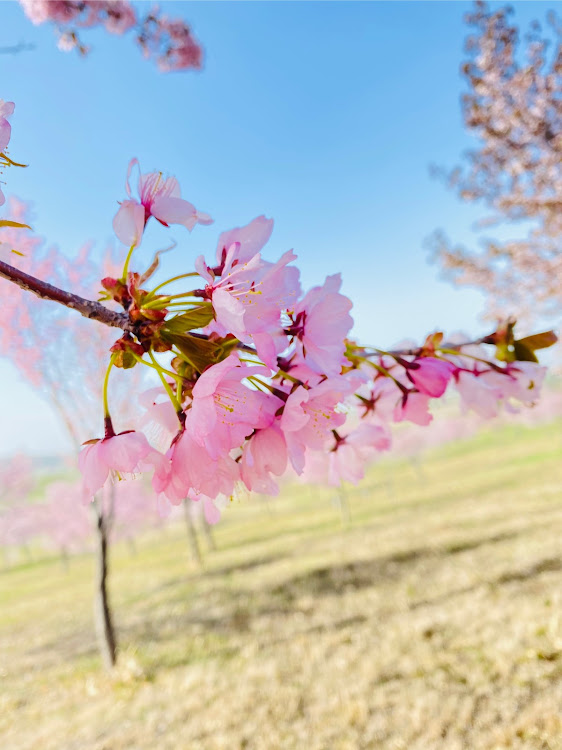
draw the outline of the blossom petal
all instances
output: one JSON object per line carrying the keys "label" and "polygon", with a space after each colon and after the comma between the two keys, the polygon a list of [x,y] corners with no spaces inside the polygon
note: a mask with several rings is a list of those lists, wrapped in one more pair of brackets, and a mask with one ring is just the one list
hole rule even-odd
{"label": "blossom petal", "polygon": [[156,219],[165,225],[178,224],[185,226],[190,232],[198,222],[197,212],[193,204],[181,198],[161,195],[156,197],[152,203],[151,212]]}
{"label": "blossom petal", "polygon": [[121,242],[128,247],[140,245],[144,229],[145,217],[145,210],[143,205],[133,200],[124,200],[113,220],[113,227],[116,235]]}

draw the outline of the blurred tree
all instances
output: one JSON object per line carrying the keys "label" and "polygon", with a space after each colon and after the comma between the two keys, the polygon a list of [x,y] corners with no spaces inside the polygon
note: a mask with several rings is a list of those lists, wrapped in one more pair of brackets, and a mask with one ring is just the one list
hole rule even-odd
{"label": "blurred tree", "polygon": [[483,252],[479,253],[451,243],[440,231],[431,240],[436,257],[455,284],[475,286],[485,291],[489,299],[488,316],[515,312],[530,319],[536,314],[561,314],[562,307],[562,24],[553,11],[547,15],[547,32],[535,21],[521,41],[517,27],[510,22],[511,8],[490,9],[479,1],[466,19],[473,32],[466,40],[467,58],[461,69],[469,89],[462,97],[463,118],[468,131],[478,139],[478,146],[465,154],[465,165],[447,174],[448,183],[464,201],[483,203],[494,214],[479,227],[507,221],[520,223],[517,237],[506,241],[482,239]]}
{"label": "blurred tree", "polygon": [[[61,306],[43,301],[2,279],[0,283],[5,314],[0,325],[0,354],[14,364],[25,381],[47,400],[61,420],[77,453],[82,442],[96,432],[100,424],[99,402],[105,365],[104,358],[114,339],[111,331],[103,326],[90,327],[84,318],[61,315]],[[33,265],[33,270],[52,282],[71,284],[85,293],[96,295],[100,262],[94,255],[92,245],[84,245],[72,262],[56,247],[45,248],[43,239],[29,231],[21,231],[8,226],[0,228],[0,248],[18,253],[22,269]],[[113,516],[113,504],[98,498],[93,504],[96,551],[96,581],[94,606],[96,630],[101,653],[107,667],[113,666],[116,656],[115,637],[107,588],[109,535]],[[115,393],[126,393],[131,386],[131,376],[138,386],[142,371],[138,368],[131,373],[118,373],[112,384]],[[10,214],[14,219],[27,220],[29,206],[13,197],[10,201]],[[100,263],[104,273],[113,273],[119,267],[109,247]],[[116,397],[116,416],[125,422],[127,399]],[[81,502],[77,494],[75,503]]]}

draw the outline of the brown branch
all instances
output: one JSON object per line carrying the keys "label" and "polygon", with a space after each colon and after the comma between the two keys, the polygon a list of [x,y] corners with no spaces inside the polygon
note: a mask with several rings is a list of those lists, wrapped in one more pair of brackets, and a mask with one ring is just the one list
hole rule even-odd
{"label": "brown branch", "polygon": [[35,45],[24,42],[20,42],[16,44],[9,46],[4,46],[0,47],[0,54],[17,54],[24,51],[30,51],[35,49]]}
{"label": "brown branch", "polygon": [[[422,345],[417,347],[404,349],[395,349],[386,351],[384,350],[376,349],[371,353],[364,354],[366,357],[389,356],[419,356],[427,348]],[[489,335],[470,341],[459,343],[442,342],[436,348],[438,351],[443,349],[454,350],[462,354],[462,349],[466,347],[484,344],[494,344]]]}
{"label": "brown branch", "polygon": [[78,295],[65,291],[46,282],[38,279],[0,260],[0,277],[7,279],[23,289],[31,292],[40,298],[54,301],[78,312],[85,317],[112,327],[116,327],[134,334],[135,328],[127,314],[110,310],[99,302],[88,300]]}

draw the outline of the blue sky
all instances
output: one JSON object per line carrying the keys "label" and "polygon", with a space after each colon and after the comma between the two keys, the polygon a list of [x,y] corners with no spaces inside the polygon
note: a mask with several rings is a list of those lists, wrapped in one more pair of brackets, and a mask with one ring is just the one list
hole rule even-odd
{"label": "blue sky", "polygon": [[[216,219],[212,228],[197,227],[191,235],[177,227],[172,234],[180,245],[167,259],[170,272],[181,273],[201,251],[212,255],[219,232],[264,213],[277,223],[265,256],[275,258],[291,247],[297,253],[305,287],[322,282],[326,274],[342,271],[344,292],[354,300],[355,334],[364,342],[384,346],[440,328],[478,333],[483,300],[478,292],[455,290],[439,278],[439,269],[429,264],[423,241],[439,226],[456,240],[474,243],[470,228],[483,211],[463,205],[428,173],[431,162],[452,167],[471,142],[462,127],[459,100],[463,85],[459,72],[466,29],[462,19],[469,2],[301,2],[161,3],[171,14],[187,18],[205,49],[205,67],[201,73],[161,74],[140,55],[131,38],[112,37],[102,32],[85,32],[82,38],[94,48],[86,60],[58,51],[50,26],[33,27],[15,2],[0,3],[0,47],[24,40],[35,45],[34,51],[0,56],[1,98],[16,101],[11,155],[30,164],[28,170],[10,170],[7,192],[35,202],[34,229],[72,256],[86,240],[97,240],[101,250],[112,235],[111,221],[123,192],[128,160],[136,155],[144,171],[158,169],[178,177],[184,196]],[[34,453],[64,450],[64,436],[49,408],[22,385],[11,365],[0,359],[1,409],[12,430],[0,433],[0,454],[23,448]],[[522,23],[544,16],[549,4],[523,2],[516,4],[516,18]],[[154,232],[141,248],[146,260],[170,235]]]}

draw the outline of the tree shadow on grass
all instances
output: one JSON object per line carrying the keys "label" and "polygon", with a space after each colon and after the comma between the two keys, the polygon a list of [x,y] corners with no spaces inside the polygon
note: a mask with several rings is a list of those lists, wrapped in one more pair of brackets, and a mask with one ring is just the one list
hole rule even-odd
{"label": "tree shadow on grass", "polygon": [[439,546],[426,546],[403,551],[384,556],[338,565],[318,568],[284,582],[271,589],[271,593],[286,600],[291,600],[304,595],[321,595],[338,594],[348,589],[359,589],[372,587],[378,584],[395,581],[403,577],[412,566],[418,563],[452,556],[488,545],[518,537],[524,532],[514,531],[499,533],[493,536],[477,539],[472,539]]}

